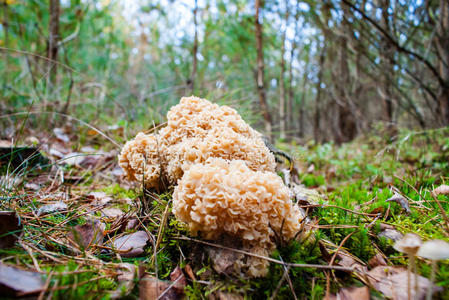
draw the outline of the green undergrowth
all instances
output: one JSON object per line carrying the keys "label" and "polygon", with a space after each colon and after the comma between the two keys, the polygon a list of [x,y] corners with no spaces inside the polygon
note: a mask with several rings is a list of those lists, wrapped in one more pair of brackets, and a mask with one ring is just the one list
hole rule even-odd
{"label": "green undergrowth", "polygon": [[[387,258],[390,265],[407,267],[408,259],[393,248],[393,241],[380,235],[384,227],[388,226],[403,234],[411,232],[420,235],[423,240],[436,239],[448,240],[444,219],[439,207],[430,193],[436,186],[449,183],[449,147],[448,128],[420,133],[403,131],[394,139],[370,136],[339,146],[331,143],[320,145],[307,144],[302,146],[291,144],[278,144],[279,148],[290,153],[295,157],[299,171],[298,180],[308,188],[317,190],[324,197],[307,210],[310,222],[318,227],[308,234],[308,239],[281,244],[272,255],[274,259],[300,264],[330,264],[322,245],[332,243],[367,265],[376,254],[382,253]],[[44,238],[49,234],[68,234],[74,226],[86,224],[85,208],[78,210],[89,201],[83,196],[69,203],[69,211],[64,213],[54,213],[40,217],[40,223],[26,222],[23,231],[23,240],[41,250],[59,254],[65,263],[52,262],[35,252],[36,258],[41,260],[41,270],[51,275],[48,283],[50,288],[54,288],[52,296],[61,299],[108,299],[111,292],[120,287],[115,277],[110,275],[119,263],[130,263],[161,279],[169,280],[171,272],[178,266],[192,268],[196,281],[189,280],[184,292],[191,299],[205,299],[218,291],[244,295],[244,299],[266,299],[275,295],[277,299],[292,299],[292,289],[299,299],[322,299],[327,292],[326,272],[315,268],[290,268],[287,273],[283,265],[271,263],[267,277],[252,279],[216,274],[207,255],[206,246],[196,242],[180,239],[190,235],[185,225],[177,221],[169,208],[164,229],[159,231],[167,207],[172,205],[171,191],[161,194],[143,190],[138,187],[130,189],[110,180],[102,181],[95,176],[95,171],[84,171],[80,175],[88,178],[71,187],[65,186],[65,191],[75,195],[80,191],[101,191],[113,198],[114,207],[140,216],[145,230],[160,240],[154,261],[154,242],[149,242],[143,255],[136,258],[122,258],[106,251],[73,254],[73,249]],[[16,207],[22,215],[32,216],[42,204],[40,199],[21,192],[19,186],[6,192],[1,208]],[[340,271],[328,271],[330,292],[335,293],[343,287],[364,285],[353,274]],[[0,250],[0,257],[7,263],[30,267],[34,264],[27,251],[17,246],[11,249]],[[449,285],[449,261],[439,262],[436,283],[443,288]],[[108,240],[118,234],[125,234],[135,231],[120,229],[112,230],[114,222],[105,220]],[[428,261],[419,259],[418,264],[418,274],[430,277],[430,265]],[[406,199],[410,207],[409,212],[397,202],[388,201],[396,192]],[[440,194],[438,198],[443,209],[449,214],[449,196]],[[102,261],[103,267],[81,262],[92,255]],[[136,276],[136,285],[126,299],[137,299],[139,295],[138,280]],[[436,295],[437,299],[449,299],[448,288]],[[372,296],[382,299],[382,294],[371,289]],[[131,199],[136,205],[119,202],[123,199]],[[65,171],[77,174],[76,168],[66,167]],[[102,218],[100,212],[95,212],[96,218]],[[328,249],[330,257],[335,253]]]}

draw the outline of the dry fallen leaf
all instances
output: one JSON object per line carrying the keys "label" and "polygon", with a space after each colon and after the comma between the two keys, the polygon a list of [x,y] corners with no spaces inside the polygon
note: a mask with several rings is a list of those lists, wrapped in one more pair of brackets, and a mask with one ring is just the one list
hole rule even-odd
{"label": "dry fallen leaf", "polygon": [[385,259],[380,253],[376,253],[376,255],[374,255],[368,262],[368,266],[369,264],[370,268],[373,268],[377,266],[386,266],[387,264],[386,260]]}
{"label": "dry fallen leaf", "polygon": [[184,270],[188,276],[192,281],[195,281],[196,279],[192,269],[190,265],[189,264],[186,264],[185,268],[184,266]]}
{"label": "dry fallen leaf", "polygon": [[74,153],[70,153],[61,158],[60,162],[63,164],[66,164],[70,166],[80,166],[82,161],[85,159],[85,154],[76,152],[72,152]]}
{"label": "dry fallen leaf", "polygon": [[[386,296],[394,300],[408,300],[408,294],[407,271],[405,268],[395,267],[378,266],[368,272],[367,277],[372,287],[382,293]],[[412,299],[424,299],[425,296],[431,284],[427,278],[418,275],[418,292],[415,296],[415,277],[413,273],[411,276],[411,296]]]}
{"label": "dry fallen leaf", "polygon": [[104,192],[92,192],[85,196],[89,199],[93,200],[94,204],[105,204],[113,200],[113,199]]}
{"label": "dry fallen leaf", "polygon": [[39,208],[38,212],[37,210],[37,215],[39,216],[45,214],[47,214],[59,211],[63,211],[67,210],[68,206],[64,202],[60,201],[57,202],[45,205]]}
{"label": "dry fallen leaf", "polygon": [[439,194],[445,195],[449,194],[449,185],[440,185],[440,186],[434,189],[433,192],[436,195],[441,195]]}
{"label": "dry fallen leaf", "polygon": [[365,286],[363,287],[350,287],[341,289],[336,295],[332,295],[326,299],[331,300],[369,300],[370,298],[369,288]]}
{"label": "dry fallen leaf", "polygon": [[344,267],[353,268],[361,273],[365,273],[367,271],[367,267],[357,258],[346,252],[340,251],[337,256],[340,259],[337,264]]}
{"label": "dry fallen leaf", "polygon": [[36,294],[41,292],[45,285],[40,273],[29,271],[24,270],[6,265],[0,262],[0,295],[4,297],[5,296],[15,296],[19,297],[23,296]]}
{"label": "dry fallen leaf", "polygon": [[100,245],[103,243],[104,233],[106,227],[105,224],[97,220],[92,221],[85,224],[75,226],[72,230],[71,237],[81,248],[85,249],[93,245]]}
{"label": "dry fallen leaf", "polygon": [[117,299],[122,298],[126,296],[131,293],[135,285],[134,280],[136,276],[136,266],[132,264],[128,263],[120,263],[117,269],[117,273],[119,274],[117,278],[119,285],[117,289],[110,294],[111,299]]}
{"label": "dry fallen leaf", "polygon": [[386,229],[380,232],[379,231],[378,237],[382,237],[395,241],[395,242],[399,240],[403,237],[403,234],[398,231],[395,229]]}
{"label": "dry fallen leaf", "polygon": [[16,238],[20,235],[22,227],[20,220],[14,211],[0,211],[0,249],[4,249],[8,248],[13,247],[18,238]]}
{"label": "dry fallen leaf", "polygon": [[177,291],[178,293],[182,294],[187,283],[186,279],[180,267],[178,265],[172,272],[170,275],[170,278],[174,285],[173,286]]}
{"label": "dry fallen leaf", "polygon": [[235,269],[234,264],[239,259],[241,255],[237,252],[225,249],[216,248],[212,247],[208,247],[207,252],[213,264],[213,268],[217,273],[229,275],[233,273]]}
{"label": "dry fallen leaf", "polygon": [[407,213],[411,213],[410,207],[409,203],[407,199],[401,195],[397,193],[396,192],[393,196],[386,200],[388,202],[393,201],[391,202],[395,202],[401,205],[401,206]]}
{"label": "dry fallen leaf", "polygon": [[102,216],[113,219],[118,218],[124,215],[126,213],[122,211],[122,210],[118,208],[114,208],[110,207],[111,208],[105,208],[101,210],[101,212]]}
{"label": "dry fallen leaf", "polygon": [[180,299],[174,288],[170,288],[170,284],[166,282],[159,280],[154,277],[149,275],[145,275],[139,282],[139,299],[146,300],[157,300],[155,299],[164,300],[173,300]]}
{"label": "dry fallen leaf", "polygon": [[65,132],[63,128],[55,128],[54,127],[53,132],[56,137],[56,138],[65,143],[71,142],[69,137]]}
{"label": "dry fallen leaf", "polygon": [[134,257],[139,255],[144,252],[143,248],[144,248],[148,240],[148,234],[144,231],[137,231],[137,232],[119,237],[113,241],[113,248],[119,252],[122,257]]}
{"label": "dry fallen leaf", "polygon": [[209,300],[243,300],[244,298],[242,295],[228,292],[218,291],[210,295]]}

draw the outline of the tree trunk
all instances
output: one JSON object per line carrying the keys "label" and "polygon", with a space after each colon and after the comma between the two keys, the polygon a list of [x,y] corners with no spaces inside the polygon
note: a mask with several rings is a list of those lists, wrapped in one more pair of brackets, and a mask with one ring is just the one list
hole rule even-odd
{"label": "tree trunk", "polygon": [[[9,47],[9,10],[8,5],[5,0],[4,2],[3,0],[3,21],[2,26],[3,24],[4,38],[4,47],[7,48]],[[3,83],[5,87],[8,81],[8,74],[11,70],[8,70],[9,64],[9,56],[8,51],[4,51],[4,64],[5,68],[3,71],[3,76],[4,81]]]}
{"label": "tree trunk", "polygon": [[293,103],[294,99],[293,78],[293,64],[295,52],[298,46],[297,39],[299,31],[298,21],[299,19],[299,7],[300,1],[297,2],[295,13],[295,32],[290,53],[289,70],[289,82],[288,86],[287,109],[286,116],[287,122],[286,127],[287,131],[287,135],[292,136],[292,131],[295,127],[293,121]]}
{"label": "tree trunk", "polygon": [[337,82],[337,96],[339,101],[337,103],[337,126],[334,130],[334,137],[337,144],[350,141],[356,137],[357,130],[354,113],[351,110],[351,105],[349,97],[348,99],[348,94],[345,89],[352,80],[350,80],[350,75],[348,63],[348,39],[346,35],[350,29],[347,20],[347,7],[343,7],[343,12],[342,29],[343,35],[339,38],[340,48],[339,46],[340,73],[337,79],[334,81]]}
{"label": "tree trunk", "polygon": [[279,102],[280,134],[280,138],[285,140],[286,136],[286,130],[285,101],[285,63],[285,52],[286,34],[288,23],[289,13],[288,4],[288,0],[287,0],[285,4],[286,5],[285,20],[285,27],[282,38],[281,55],[280,67],[281,69],[280,78],[279,83],[280,81],[280,97]]}
{"label": "tree trunk", "polygon": [[259,101],[263,115],[264,119],[265,129],[265,133],[268,137],[272,138],[271,121],[271,117],[268,108],[266,100],[266,95],[264,79],[264,59],[263,48],[262,27],[260,21],[259,12],[263,7],[263,0],[255,0],[255,32],[256,38],[257,60],[257,71],[256,82]]}
{"label": "tree trunk", "polygon": [[197,64],[198,44],[198,28],[197,19],[198,7],[197,0],[195,0],[195,4],[193,12],[194,30],[195,30],[194,35],[194,42],[192,50],[192,55],[193,59],[192,68],[191,74],[189,79],[188,84],[190,88],[190,92],[193,96],[195,86],[195,82],[197,71]]}
{"label": "tree trunk", "polygon": [[[380,92],[380,96],[382,100],[383,104],[384,112],[384,119],[387,123],[387,128],[391,128],[393,124],[393,104],[392,81],[394,79],[393,74],[394,72],[392,63],[394,60],[394,55],[395,49],[394,47],[387,38],[383,36],[381,39],[381,61],[380,63],[382,67],[383,80],[381,83]],[[382,14],[381,19],[381,26],[386,32],[390,33],[390,26],[388,9],[390,6],[390,0],[382,0],[381,3]]]}
{"label": "tree trunk", "polygon": [[50,90],[51,88],[52,90],[56,82],[57,68],[58,53],[59,31],[60,6],[59,0],[50,0],[49,12],[50,16],[49,23],[49,34],[47,52],[47,57],[49,62],[48,65],[48,70]]}
{"label": "tree trunk", "polygon": [[291,136],[293,127],[293,100],[294,96],[293,83],[293,61],[294,53],[296,49],[296,42],[294,42],[291,49],[289,67],[289,75],[288,79],[289,81],[288,85],[287,100],[287,105],[286,118],[287,122],[286,124],[287,136]]}
{"label": "tree trunk", "polygon": [[440,14],[439,21],[437,25],[437,41],[436,43],[439,54],[439,59],[438,64],[439,68],[439,72],[443,82],[440,86],[438,93],[438,101],[440,118],[443,125],[449,125],[449,4],[447,0],[440,0]]}
{"label": "tree trunk", "polygon": [[323,72],[325,60],[326,47],[325,43],[322,48],[320,53],[319,62],[318,79],[316,87],[315,109],[314,116],[314,135],[315,143],[317,143],[321,142],[320,127],[320,116],[321,116],[320,112],[321,106],[320,107],[321,97],[321,88]]}
{"label": "tree trunk", "polygon": [[308,81],[308,76],[307,78],[308,72],[307,72],[309,61],[310,60],[306,60],[306,64],[304,69],[302,87],[302,93],[301,100],[299,104],[299,128],[298,136],[302,138],[303,136],[304,138],[304,110],[306,94],[307,93],[306,88]]}

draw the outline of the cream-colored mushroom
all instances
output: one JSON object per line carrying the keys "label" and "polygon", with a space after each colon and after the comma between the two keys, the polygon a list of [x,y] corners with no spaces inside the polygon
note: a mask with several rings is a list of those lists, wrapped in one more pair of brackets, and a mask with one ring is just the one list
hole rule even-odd
{"label": "cream-colored mushroom", "polygon": [[418,256],[425,258],[430,259],[432,268],[431,273],[431,280],[430,278],[431,284],[429,288],[426,299],[430,300],[432,296],[433,285],[435,280],[436,269],[437,261],[442,260],[449,259],[449,243],[438,239],[427,241],[422,244],[417,253]]}
{"label": "cream-colored mushroom", "polygon": [[415,261],[415,257],[422,243],[421,238],[417,234],[411,233],[407,233],[406,235],[395,243],[393,247],[399,251],[407,254],[409,258],[408,271],[407,269],[408,291],[408,299],[411,300],[411,291],[410,274],[413,269],[415,276],[415,294],[417,294],[418,288],[418,283],[416,271]]}

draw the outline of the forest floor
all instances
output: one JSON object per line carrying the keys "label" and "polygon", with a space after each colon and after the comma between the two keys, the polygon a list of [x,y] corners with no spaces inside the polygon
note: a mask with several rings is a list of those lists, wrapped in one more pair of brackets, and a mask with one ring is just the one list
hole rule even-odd
{"label": "forest floor", "polygon": [[[94,129],[69,125],[54,129],[50,134],[24,127],[16,139],[25,147],[13,147],[14,155],[4,149],[12,149],[8,141],[1,141],[0,222],[0,294],[12,297],[33,295],[39,298],[90,299],[117,298],[176,299],[184,295],[191,299],[322,299],[328,293],[358,299],[408,298],[407,267],[409,260],[406,255],[395,250],[393,244],[405,233],[417,233],[424,241],[432,239],[449,240],[449,195],[445,186],[449,180],[449,128],[420,132],[403,131],[393,139],[373,134],[341,146],[330,144],[301,146],[290,143],[277,143],[277,147],[293,156],[298,174],[296,180],[310,190],[298,204],[307,212],[310,226],[309,238],[302,242],[292,242],[279,248],[271,256],[274,260],[298,264],[328,265],[346,268],[351,271],[287,265],[271,262],[268,277],[249,280],[229,274],[219,274],[206,254],[208,247],[221,248],[218,244],[191,237],[185,227],[178,223],[171,212],[171,192],[159,194],[128,184],[116,162],[120,148]],[[449,299],[449,260],[438,262],[434,298]],[[421,299],[431,285],[426,278],[430,278],[431,261],[419,258],[416,263],[419,282],[417,299]],[[105,129],[104,133],[123,143],[123,127]]]}

